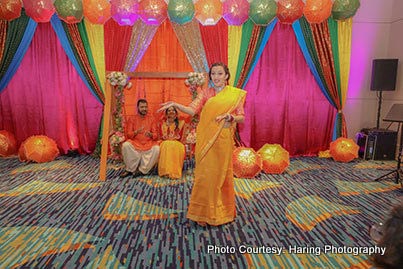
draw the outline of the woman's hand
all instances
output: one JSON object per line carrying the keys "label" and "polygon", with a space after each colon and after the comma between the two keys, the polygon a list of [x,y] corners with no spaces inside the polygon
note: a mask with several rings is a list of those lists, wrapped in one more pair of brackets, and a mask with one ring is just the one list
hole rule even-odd
{"label": "woman's hand", "polygon": [[224,120],[227,122],[231,122],[234,121],[234,117],[230,114],[228,113],[227,113],[217,116],[215,120],[218,122],[222,122],[220,121]]}
{"label": "woman's hand", "polygon": [[162,103],[160,108],[156,111],[159,112],[160,112],[164,111],[169,108],[173,106],[174,108],[176,105],[176,103],[172,101],[167,101],[169,102]]}

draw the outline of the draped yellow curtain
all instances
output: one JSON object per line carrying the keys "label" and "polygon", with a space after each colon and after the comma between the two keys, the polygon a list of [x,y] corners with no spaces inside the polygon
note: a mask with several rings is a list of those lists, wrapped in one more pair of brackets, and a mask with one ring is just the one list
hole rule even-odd
{"label": "draped yellow curtain", "polygon": [[[136,72],[190,72],[193,70],[175,34],[170,21],[166,20],[158,29],[145,54],[136,69]],[[173,100],[183,104],[187,104],[191,102],[191,95],[188,88],[184,85],[184,79],[172,79],[168,78],[162,79],[138,78],[130,79],[133,84],[132,88],[125,90],[125,115],[132,115],[136,113],[136,103],[139,98],[147,98],[149,105],[149,112],[154,113],[159,107],[161,103],[169,100]]]}
{"label": "draped yellow curtain", "polygon": [[352,32],[352,18],[342,21],[337,21],[338,27],[338,48],[339,52],[340,74],[340,79],[341,101],[341,109],[344,106],[346,99],[348,88],[348,81],[350,69],[351,42]]}
{"label": "draped yellow curtain", "polygon": [[105,71],[105,60],[104,37],[104,29],[103,25],[99,25],[91,23],[86,19],[84,19],[85,26],[87,33],[89,42],[95,65],[98,76],[99,77],[101,90],[104,92],[104,88],[106,76]]}
{"label": "draped yellow curtain", "polygon": [[229,82],[229,84],[233,86],[234,84],[235,76],[237,68],[240,50],[242,37],[242,26],[228,26],[228,65],[231,75]]}

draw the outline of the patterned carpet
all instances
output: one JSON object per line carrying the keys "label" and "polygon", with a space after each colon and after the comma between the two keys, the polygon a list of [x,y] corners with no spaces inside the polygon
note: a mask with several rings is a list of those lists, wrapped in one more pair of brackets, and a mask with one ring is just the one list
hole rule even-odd
{"label": "patterned carpet", "polygon": [[[153,176],[119,179],[121,165],[109,164],[106,182],[98,181],[99,159],[88,156],[82,156],[77,158],[61,157],[51,163],[39,164],[22,164],[16,158],[0,159],[0,268],[354,268],[369,268],[368,255],[357,247],[374,247],[367,231],[372,224],[381,221],[388,209],[394,204],[402,202],[402,190],[390,178],[376,183],[372,180],[396,167],[396,162],[366,161],[359,160],[345,164],[326,159],[303,157],[292,159],[289,167],[284,175],[261,175],[254,179],[235,178],[237,201],[237,218],[233,223],[220,227],[199,227],[185,218],[193,177],[191,171],[187,171],[181,180],[170,180]],[[326,248],[333,249],[325,253]]]}

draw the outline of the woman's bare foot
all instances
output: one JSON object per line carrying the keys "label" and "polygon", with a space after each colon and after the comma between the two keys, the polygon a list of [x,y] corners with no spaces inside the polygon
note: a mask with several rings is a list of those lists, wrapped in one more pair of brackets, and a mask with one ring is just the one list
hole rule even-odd
{"label": "woman's bare foot", "polygon": [[206,227],[207,225],[207,223],[205,222],[197,222],[197,224],[203,227]]}

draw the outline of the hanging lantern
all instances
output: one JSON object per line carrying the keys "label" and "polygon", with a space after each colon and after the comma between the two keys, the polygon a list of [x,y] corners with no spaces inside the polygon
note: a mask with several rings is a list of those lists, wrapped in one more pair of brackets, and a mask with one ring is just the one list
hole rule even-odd
{"label": "hanging lantern", "polygon": [[207,26],[208,25],[215,25],[221,19],[223,10],[221,1],[219,0],[198,0],[195,4],[196,17],[199,22],[203,25]]}
{"label": "hanging lantern", "polygon": [[229,25],[242,25],[248,18],[249,11],[250,7],[249,2],[246,0],[226,0],[223,5],[223,17]]}
{"label": "hanging lantern", "polygon": [[185,24],[189,22],[193,19],[195,12],[195,8],[192,0],[177,0],[173,1],[169,1],[168,8],[168,15],[171,21],[181,25]]}
{"label": "hanging lantern", "polygon": [[335,161],[342,162],[349,162],[353,160],[358,157],[359,146],[351,139],[341,137],[330,143],[330,154]]}
{"label": "hanging lantern", "polygon": [[5,20],[10,21],[20,17],[22,7],[21,0],[0,0],[0,20]]}
{"label": "hanging lantern", "polygon": [[303,13],[305,17],[309,23],[320,23],[328,19],[331,14],[332,6],[333,4],[331,0],[306,0],[306,3],[303,10]]}
{"label": "hanging lantern", "polygon": [[137,21],[139,17],[138,12],[139,7],[138,2],[138,0],[111,0],[111,13],[113,20],[114,20],[121,26],[128,26],[128,25],[132,26]]}
{"label": "hanging lantern", "polygon": [[239,147],[234,150],[232,158],[233,162],[233,172],[236,177],[241,178],[252,178],[259,174],[262,168],[262,160],[260,156],[251,148]]}
{"label": "hanging lantern", "polygon": [[23,4],[25,10],[27,15],[37,22],[49,22],[51,18],[55,12],[55,8],[53,4],[53,0],[22,0]]}
{"label": "hanging lantern", "polygon": [[107,22],[110,18],[111,16],[111,5],[108,0],[83,0],[83,11],[85,18],[89,21],[94,24],[103,24]]}
{"label": "hanging lantern", "polygon": [[281,23],[290,24],[302,17],[304,4],[301,0],[279,0],[278,2],[277,17]]}
{"label": "hanging lantern", "polygon": [[13,134],[12,133],[5,130],[0,130],[0,157],[6,157],[15,154],[17,150],[17,142]]}
{"label": "hanging lantern", "polygon": [[67,23],[73,24],[74,23],[78,23],[82,20],[83,16],[83,8],[82,1],[80,0],[56,0],[54,3],[55,8],[59,18]]}
{"label": "hanging lantern", "polygon": [[46,136],[42,135],[35,135],[37,136],[32,136],[26,139],[23,143],[23,148],[19,150],[22,151],[20,158],[22,160],[27,159],[28,161],[32,161],[40,163],[52,161],[59,155],[59,151],[56,142],[52,139]]}
{"label": "hanging lantern", "polygon": [[332,13],[332,17],[336,20],[344,20],[353,17],[360,6],[360,1],[358,0],[335,0],[333,4]]}
{"label": "hanging lantern", "polygon": [[270,23],[275,17],[277,12],[277,3],[273,0],[255,0],[250,3],[249,18],[257,25],[266,25]]}
{"label": "hanging lantern", "polygon": [[259,148],[258,154],[262,157],[263,169],[264,172],[270,174],[279,174],[283,173],[290,163],[289,152],[282,147],[281,145],[277,144],[265,144],[260,150]]}
{"label": "hanging lantern", "polygon": [[160,25],[167,17],[167,5],[164,0],[142,0],[140,3],[139,9],[139,13],[141,18],[143,22],[149,25]]}

